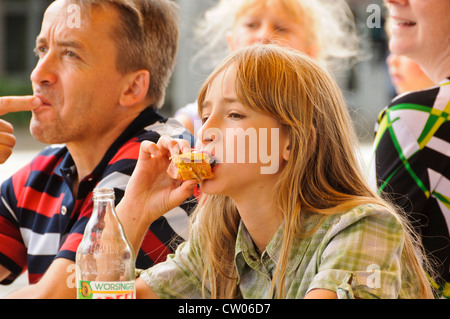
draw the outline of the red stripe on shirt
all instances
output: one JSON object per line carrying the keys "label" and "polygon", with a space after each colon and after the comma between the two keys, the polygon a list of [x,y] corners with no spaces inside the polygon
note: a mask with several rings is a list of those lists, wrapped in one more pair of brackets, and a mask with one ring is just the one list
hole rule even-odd
{"label": "red stripe on shirt", "polygon": [[20,232],[16,225],[15,225],[8,220],[0,216],[0,229],[3,231],[0,235],[0,251],[15,263],[22,268],[26,266],[27,259],[26,256],[27,252],[26,248],[22,242]]}
{"label": "red stripe on shirt", "polygon": [[119,150],[111,160],[110,159],[109,165],[110,165],[120,160],[129,159],[137,160],[135,159],[137,159],[139,155],[140,143],[137,142],[137,138],[134,138],[128,142],[122,147]]}
{"label": "red stripe on shirt", "polygon": [[141,249],[152,259],[155,264],[160,262],[165,261],[167,254],[170,254],[171,252],[149,229],[146,234],[142,244]]}
{"label": "red stripe on shirt", "polygon": [[39,171],[47,174],[48,175],[52,175],[53,173],[53,169],[64,159],[53,155],[49,156],[39,155],[33,161],[30,166],[32,171]]}
{"label": "red stripe on shirt", "polygon": [[76,252],[77,249],[79,245],[83,238],[83,234],[75,233],[71,233],[73,234],[68,235],[62,246],[60,250],[64,250]]}
{"label": "red stripe on shirt", "polygon": [[27,209],[35,212],[39,214],[47,217],[51,217],[56,214],[60,212],[61,205],[65,194],[61,193],[59,197],[53,197],[48,194],[37,191],[29,187],[26,187],[21,191],[23,195],[18,198],[17,207]]}

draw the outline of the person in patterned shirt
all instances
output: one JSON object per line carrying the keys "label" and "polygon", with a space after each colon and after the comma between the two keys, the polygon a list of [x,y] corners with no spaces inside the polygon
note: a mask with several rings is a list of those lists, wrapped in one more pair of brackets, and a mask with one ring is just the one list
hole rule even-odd
{"label": "person in patterned shirt", "polygon": [[440,296],[450,298],[450,139],[450,39],[449,35],[450,25],[450,2],[446,0],[387,0],[387,5],[391,21],[389,47],[394,54],[407,56],[419,64],[426,74],[436,85],[430,88],[403,94],[395,98],[387,108],[380,113],[375,135],[374,148],[375,152],[371,170],[372,183],[377,187],[380,194],[391,199],[404,209],[420,236],[427,253],[435,265],[436,279],[432,282]]}
{"label": "person in patterned shirt", "polygon": [[[121,200],[125,187],[136,164],[141,142],[145,140],[157,142],[161,135],[191,138],[186,130],[176,121],[164,118],[157,113],[164,100],[164,93],[174,66],[178,39],[178,18],[176,5],[170,0],[111,0],[56,0],[47,8],[36,43],[37,65],[31,75],[34,97],[2,98],[0,105],[14,111],[23,102],[22,108],[34,109],[29,129],[36,140],[49,144],[64,144],[50,146],[37,155],[31,162],[2,184],[0,208],[0,284],[8,284],[16,279],[23,271],[27,270],[30,285],[11,294],[9,298],[76,298],[75,275],[75,254],[92,211],[92,190],[96,187],[110,187],[115,189],[116,204]],[[188,237],[189,213],[195,201],[188,200],[149,226],[145,238],[137,254],[136,267],[145,268],[164,260],[166,255],[174,251],[177,243]],[[78,26],[72,19],[73,12],[80,12]],[[31,106],[38,99],[39,107]],[[74,11],[74,5],[80,9]]]}
{"label": "person in patterned shirt", "polygon": [[[421,264],[426,265],[406,220],[386,201],[382,199],[371,189],[358,164],[355,154],[356,137],[342,94],[330,75],[312,59],[295,50],[269,44],[242,48],[233,52],[208,78],[200,90],[198,101],[203,124],[196,150],[208,153],[220,163],[212,168],[215,177],[201,182],[202,196],[193,217],[189,241],[183,242],[167,260],[141,272],[136,284],[138,298],[420,298],[433,298],[432,289]],[[195,181],[176,182],[167,172],[170,157],[191,148],[185,143],[165,137],[156,143],[142,142],[138,163],[117,211],[135,249],[139,247],[145,230],[152,221],[191,194]],[[237,140],[242,129],[249,140],[243,145]],[[270,162],[265,154],[271,148]],[[272,160],[278,164],[271,170]]]}

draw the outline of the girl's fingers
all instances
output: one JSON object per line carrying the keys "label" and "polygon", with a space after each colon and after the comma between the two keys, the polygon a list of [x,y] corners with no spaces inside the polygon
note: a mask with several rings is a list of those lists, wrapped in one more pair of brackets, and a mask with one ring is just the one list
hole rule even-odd
{"label": "girl's fingers", "polygon": [[197,180],[189,180],[184,182],[181,185],[172,191],[171,195],[172,207],[170,208],[174,208],[180,205],[188,198],[192,195],[197,184]]}
{"label": "girl's fingers", "polygon": [[162,156],[162,153],[158,146],[153,142],[149,141],[143,141],[141,144],[141,152],[144,152],[143,156],[150,157],[154,157],[158,158]]}
{"label": "girl's fingers", "polygon": [[158,141],[157,145],[161,150],[163,149],[167,150],[170,154],[170,156],[173,156],[192,151],[191,150],[190,144],[188,141],[181,139],[174,139],[168,136],[161,136],[159,140]]}

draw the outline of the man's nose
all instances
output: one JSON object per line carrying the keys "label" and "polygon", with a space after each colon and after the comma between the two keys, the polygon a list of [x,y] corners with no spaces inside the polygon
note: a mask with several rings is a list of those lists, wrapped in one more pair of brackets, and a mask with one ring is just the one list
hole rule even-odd
{"label": "man's nose", "polygon": [[53,57],[49,52],[44,57],[40,58],[36,66],[32,72],[30,77],[31,81],[34,85],[44,86],[49,85],[56,83],[57,79],[56,68],[56,64]]}

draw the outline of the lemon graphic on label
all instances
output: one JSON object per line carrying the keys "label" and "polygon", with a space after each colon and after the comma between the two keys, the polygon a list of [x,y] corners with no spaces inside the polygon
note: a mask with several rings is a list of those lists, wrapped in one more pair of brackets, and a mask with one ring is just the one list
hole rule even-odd
{"label": "lemon graphic on label", "polygon": [[81,285],[81,292],[82,296],[86,298],[87,297],[89,297],[91,293],[91,289],[89,285],[90,284],[86,282],[82,282]]}

